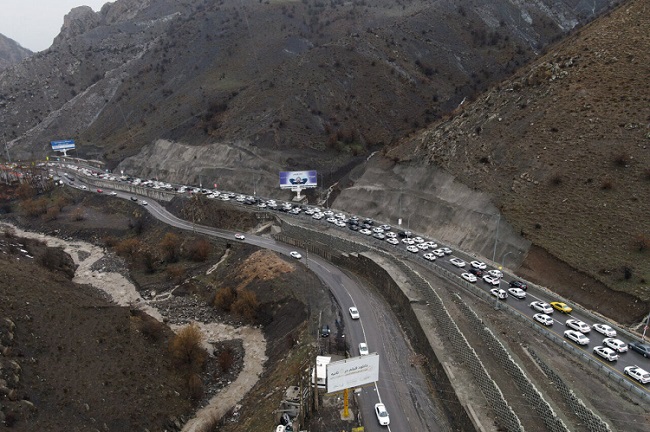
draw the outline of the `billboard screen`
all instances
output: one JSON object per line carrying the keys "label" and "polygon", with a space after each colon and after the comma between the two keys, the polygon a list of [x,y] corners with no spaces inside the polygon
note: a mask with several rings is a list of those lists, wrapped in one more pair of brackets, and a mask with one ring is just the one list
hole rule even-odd
{"label": "billboard screen", "polygon": [[376,352],[369,355],[351,358],[327,364],[327,392],[330,393],[371,383],[378,381],[379,363],[379,356]]}
{"label": "billboard screen", "polygon": [[317,187],[317,171],[312,170],[310,171],[298,171],[280,172],[280,188],[285,189],[290,189],[299,187],[304,188],[312,188]]}
{"label": "billboard screen", "polygon": [[57,151],[65,150],[69,149],[73,149],[75,148],[75,144],[74,140],[61,140],[57,141],[51,141],[52,150]]}

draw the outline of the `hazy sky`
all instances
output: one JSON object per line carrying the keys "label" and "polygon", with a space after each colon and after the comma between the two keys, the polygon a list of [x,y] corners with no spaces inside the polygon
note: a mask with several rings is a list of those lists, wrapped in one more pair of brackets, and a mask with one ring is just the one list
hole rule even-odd
{"label": "hazy sky", "polygon": [[14,40],[24,47],[33,51],[42,51],[50,47],[54,38],[58,35],[63,24],[64,17],[72,8],[84,5],[89,6],[95,11],[99,11],[104,4],[115,2],[113,0],[0,0],[0,33]]}

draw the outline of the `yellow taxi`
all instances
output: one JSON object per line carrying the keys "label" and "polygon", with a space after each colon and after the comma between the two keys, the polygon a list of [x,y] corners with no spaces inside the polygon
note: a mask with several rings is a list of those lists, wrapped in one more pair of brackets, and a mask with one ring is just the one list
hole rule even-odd
{"label": "yellow taxi", "polygon": [[572,312],[572,308],[562,302],[550,302],[550,305],[556,310],[563,313],[567,314]]}

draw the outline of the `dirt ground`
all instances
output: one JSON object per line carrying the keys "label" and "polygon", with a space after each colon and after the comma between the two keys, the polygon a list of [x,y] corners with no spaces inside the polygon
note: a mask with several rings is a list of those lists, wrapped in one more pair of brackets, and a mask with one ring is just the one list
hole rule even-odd
{"label": "dirt ground", "polygon": [[524,262],[517,272],[521,277],[550,289],[565,298],[573,301],[594,312],[598,313],[623,325],[631,325],[644,320],[650,307],[647,302],[643,302],[630,294],[613,290],[586,274],[576,270],[539,247],[532,246]]}
{"label": "dirt ground", "polygon": [[[297,263],[285,261],[274,254],[245,245],[214,241],[208,259],[201,263],[182,258],[178,263],[184,270],[181,280],[172,281],[165,264],[156,259],[152,272],[137,258],[101,258],[85,275],[112,286],[123,296],[122,285],[131,284],[138,290],[134,297],[124,297],[122,307],[117,307],[104,296],[95,295],[92,302],[79,293],[80,287],[69,279],[60,290],[48,271],[35,262],[0,261],[1,279],[14,281],[11,287],[3,284],[0,316],[11,318],[16,326],[15,350],[22,357],[29,351],[31,362],[20,361],[24,377],[14,398],[32,409],[3,405],[3,416],[8,416],[14,430],[64,430],[86,430],[98,421],[105,430],[179,430],[199,406],[204,408],[217,393],[220,400],[228,399],[222,388],[231,388],[237,401],[246,392],[232,383],[242,378],[248,389],[270,372],[282,378],[284,386],[294,384],[297,370],[282,367],[288,356],[301,364],[312,354],[309,325],[310,310],[329,307],[330,297],[313,275]],[[68,191],[70,202],[55,221],[46,222],[40,218],[24,218],[14,211],[3,218],[29,229],[55,234],[69,241],[78,238],[94,242],[101,250],[108,241],[139,236],[148,244],[158,244],[167,232],[175,232],[191,245],[192,236],[159,225],[144,214],[139,206],[119,200]],[[212,357],[202,373],[202,393],[199,398],[169,356],[168,344],[173,333],[165,325],[155,332],[143,309],[175,326],[198,320],[210,337],[205,340],[216,353],[227,348],[234,353],[235,363],[225,372]],[[224,287],[250,290],[256,294],[262,313],[247,319],[211,306],[216,290]],[[276,424],[279,400],[264,398],[266,416],[256,416],[267,430]],[[248,369],[243,350],[257,358],[256,367]],[[239,230],[246,231],[248,219],[233,215]],[[54,360],[32,345],[46,339],[45,352],[53,353]],[[77,249],[73,254],[85,261],[92,254]],[[58,388],[57,404],[50,403],[51,387]],[[77,208],[82,208],[84,216],[80,221],[70,217]],[[187,424],[187,430],[204,430],[205,425]],[[114,272],[124,277],[124,284],[107,275]],[[31,317],[33,324],[26,328],[22,317]],[[238,406],[229,420],[241,418]],[[242,427],[231,421],[232,430],[250,430]],[[207,412],[208,420],[215,422],[215,412]],[[34,384],[33,379],[53,384],[47,386]],[[56,292],[54,307],[47,295]],[[37,335],[35,340],[26,341],[25,334]],[[60,406],[72,404],[72,409],[62,411]],[[63,350],[62,337],[70,348]],[[98,344],[98,350],[83,349]],[[96,390],[109,386],[112,392]],[[74,404],[66,397],[74,394]],[[154,304],[159,313],[151,311]],[[22,265],[32,265],[27,271]]]}

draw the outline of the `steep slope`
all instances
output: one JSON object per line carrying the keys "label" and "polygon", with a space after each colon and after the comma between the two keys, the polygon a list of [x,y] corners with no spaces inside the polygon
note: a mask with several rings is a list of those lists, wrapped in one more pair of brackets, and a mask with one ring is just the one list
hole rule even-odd
{"label": "steep slope", "polygon": [[[537,61],[445,119],[388,151],[387,156],[403,165],[420,167],[423,171],[445,170],[467,185],[488,195],[517,233],[561,260],[615,290],[629,293],[646,302],[650,299],[650,220],[650,82],[650,25],[646,1],[630,2],[571,36]],[[588,285],[573,286],[568,281],[567,292],[591,289]],[[356,194],[349,194],[345,202],[353,201]]]}
{"label": "steep slope", "polygon": [[[11,126],[6,135],[17,158],[45,154],[51,139],[76,138],[80,154],[105,159],[111,167],[161,138],[189,145],[226,144],[238,141],[249,153],[268,152],[271,160],[287,169],[309,167],[335,171],[349,163],[351,155],[363,154],[415,131],[535,56],[543,46],[610,7],[612,0],[597,0],[588,8],[572,1],[550,0],[523,3],[503,0],[482,5],[472,1],[383,0],[374,2],[356,1],[246,2],[226,0],[217,3],[205,0],[173,1],[120,0],[106,5],[97,14],[84,7],[74,9],[65,19],[64,26],[51,49],[0,75],[0,121]],[[167,172],[165,160],[148,161],[138,156],[132,163],[143,171],[157,167],[161,177]],[[207,161],[220,166],[219,154]],[[167,168],[179,171],[172,160]]]}
{"label": "steep slope", "polygon": [[1,34],[0,35],[0,70],[4,69],[23,60],[33,54],[30,50],[24,48],[13,40]]}

